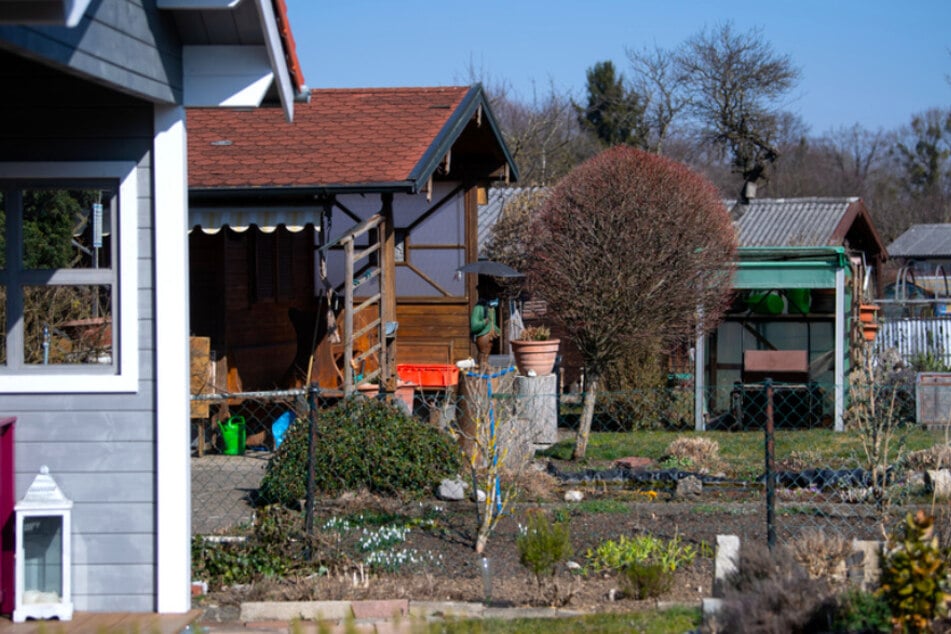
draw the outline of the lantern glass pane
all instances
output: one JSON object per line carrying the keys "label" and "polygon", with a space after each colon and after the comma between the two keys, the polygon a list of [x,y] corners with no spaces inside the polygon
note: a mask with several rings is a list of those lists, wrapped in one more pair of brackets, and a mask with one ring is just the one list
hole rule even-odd
{"label": "lantern glass pane", "polygon": [[26,516],[23,521],[24,579],[23,604],[58,603],[62,601],[63,583],[63,553],[62,549],[63,531],[63,518],[59,516]]}

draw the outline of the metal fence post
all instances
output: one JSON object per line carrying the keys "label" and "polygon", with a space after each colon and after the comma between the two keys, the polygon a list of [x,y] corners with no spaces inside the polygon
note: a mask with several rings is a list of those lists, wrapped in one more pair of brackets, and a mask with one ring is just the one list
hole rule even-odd
{"label": "metal fence post", "polygon": [[[305,506],[305,530],[308,537],[313,537],[314,531],[315,480],[317,432],[317,409],[315,399],[316,387],[312,383],[309,388],[307,402],[308,426],[308,437],[307,484]],[[305,553],[308,560],[312,557],[311,548],[309,543]]]}
{"label": "metal fence post", "polygon": [[772,380],[767,378],[764,383],[766,395],[765,449],[766,493],[767,539],[768,548],[772,551],[775,545],[776,539],[775,514],[775,484],[774,461],[775,452],[774,441],[774,409]]}

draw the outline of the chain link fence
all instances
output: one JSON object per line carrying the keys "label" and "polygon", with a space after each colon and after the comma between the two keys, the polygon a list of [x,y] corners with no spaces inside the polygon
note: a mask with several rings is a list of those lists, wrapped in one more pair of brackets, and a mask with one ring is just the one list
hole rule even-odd
{"label": "chain link fence", "polygon": [[[525,416],[549,410],[558,430],[536,446],[552,446],[536,453],[565,488],[597,484],[624,490],[656,491],[660,500],[668,499],[748,518],[743,537],[782,543],[809,531],[833,532],[849,539],[880,539],[884,529],[916,508],[931,508],[939,470],[951,467],[946,432],[916,425],[914,383],[876,384],[845,388],[845,431],[835,432],[834,385],[764,381],[707,388],[703,396],[704,432],[695,431],[695,390],[689,377],[672,376],[666,385],[650,389],[597,394],[587,463],[582,466],[568,460],[582,416],[584,393],[559,393],[555,388],[526,394],[512,377],[494,387],[494,397],[517,413],[514,420],[532,426]],[[288,391],[194,396],[194,401],[207,403],[207,417],[193,419],[192,522],[194,534],[219,534],[244,530],[253,522],[256,490],[281,440],[282,426],[293,420],[309,421],[314,409],[333,407],[340,400],[315,391]],[[457,423],[466,408],[465,389],[417,390],[406,406],[417,418],[444,429]],[[644,458],[635,466],[617,459],[628,457]],[[689,484],[698,486],[691,494],[681,493]],[[529,405],[526,398],[545,403]]]}

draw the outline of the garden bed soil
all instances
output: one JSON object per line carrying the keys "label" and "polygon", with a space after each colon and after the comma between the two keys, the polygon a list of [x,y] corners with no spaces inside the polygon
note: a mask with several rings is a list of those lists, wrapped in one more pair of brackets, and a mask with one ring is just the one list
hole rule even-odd
{"label": "garden bed soil", "polygon": [[[531,489],[520,494],[521,502],[503,516],[490,539],[485,553],[491,570],[491,604],[503,606],[526,606],[551,604],[539,592],[528,571],[520,563],[515,541],[520,527],[527,525],[526,513],[533,509],[544,508],[550,517],[568,521],[574,554],[569,560],[585,566],[587,551],[610,539],[646,533],[665,540],[678,537],[701,553],[693,563],[676,572],[672,587],[659,600],[698,605],[702,598],[712,596],[713,570],[712,554],[717,534],[735,534],[743,540],[766,541],[766,527],[762,488],[709,487],[698,498],[676,499],[671,490],[658,489],[656,497],[627,488],[596,485],[582,488],[586,501],[574,504],[563,502],[565,488],[543,473],[533,473]],[[280,600],[285,601],[395,599],[477,602],[486,601],[481,558],[474,551],[477,508],[471,501],[447,502],[430,499],[409,502],[364,494],[348,494],[332,500],[318,500],[315,526],[322,526],[330,517],[344,518],[363,513],[435,518],[434,526],[412,528],[401,546],[439,563],[405,566],[395,573],[367,573],[355,564],[303,578],[270,579],[239,587],[215,589],[197,601],[198,605],[236,605],[245,601]],[[588,611],[628,611],[656,605],[656,600],[638,601],[625,595],[617,575],[572,573],[562,564],[556,578],[563,607]],[[794,514],[783,518],[781,528],[810,527],[816,520],[807,513],[800,518]],[[856,518],[845,512],[840,519],[824,518],[854,528]],[[351,550],[352,562],[360,557]]]}

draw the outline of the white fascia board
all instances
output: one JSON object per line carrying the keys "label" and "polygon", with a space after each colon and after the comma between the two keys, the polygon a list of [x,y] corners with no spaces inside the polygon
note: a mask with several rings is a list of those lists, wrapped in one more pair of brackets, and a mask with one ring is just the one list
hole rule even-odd
{"label": "white fascia board", "polygon": [[274,78],[267,51],[264,46],[199,46],[189,45],[183,47],[184,103],[185,107],[259,107]]}
{"label": "white fascia board", "polygon": [[157,0],[156,5],[158,9],[175,10],[204,10],[231,9],[237,6],[242,0]]}
{"label": "white fascia board", "polygon": [[290,73],[285,56],[283,44],[278,28],[276,14],[275,16],[272,0],[256,0],[261,19],[267,52],[276,79],[278,91],[287,121],[293,121],[294,101],[295,97],[291,81]]}

